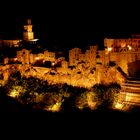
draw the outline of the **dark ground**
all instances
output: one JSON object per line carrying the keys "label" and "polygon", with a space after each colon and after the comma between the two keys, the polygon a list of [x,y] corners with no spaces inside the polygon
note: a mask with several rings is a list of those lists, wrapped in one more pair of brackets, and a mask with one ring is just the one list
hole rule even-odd
{"label": "dark ground", "polygon": [[[28,108],[23,106],[13,99],[8,97],[0,97],[0,118],[1,134],[5,133],[8,135],[4,135],[5,138],[10,135],[10,137],[13,136],[17,136],[19,139],[24,138],[29,138],[30,135],[31,137],[32,138],[38,136],[40,140],[45,138],[44,137],[48,139],[64,139],[96,139],[94,138],[99,139],[103,137],[105,139],[112,139],[119,138],[123,136],[127,137],[127,136],[131,134],[132,136],[132,132],[135,131],[136,135],[133,135],[133,139],[138,134],[137,131],[140,130],[136,128],[140,126],[140,122],[139,120],[140,116],[140,112],[126,113],[115,111],[100,111],[92,112],[88,110],[85,110],[81,112],[75,110],[71,111],[67,111],[58,113],[52,113],[44,111]],[[12,135],[9,134],[12,133]]]}
{"label": "dark ground", "polygon": [[124,112],[112,110],[106,109],[107,110],[99,109],[101,110],[91,111],[91,110],[87,108],[82,111],[80,111],[76,109],[64,109],[64,110],[57,113],[54,113],[41,110],[37,109],[33,109],[30,107],[24,106],[18,102],[14,99],[10,97],[6,96],[1,96],[0,99],[0,112],[1,116],[6,115],[12,117],[18,117],[16,116],[23,117],[24,115],[25,119],[27,117],[34,119],[41,119],[40,122],[43,119],[47,118],[47,120],[52,120],[57,121],[57,119],[62,121],[68,121],[67,123],[69,123],[69,119],[75,121],[79,121],[84,122],[85,120],[92,123],[97,123],[97,121],[103,122],[106,123],[106,121],[110,121],[113,120],[113,122],[118,121],[118,120],[125,123],[126,120],[131,118],[132,120],[133,118],[138,119],[140,116],[140,108],[138,108],[138,107],[132,110],[132,112]]}

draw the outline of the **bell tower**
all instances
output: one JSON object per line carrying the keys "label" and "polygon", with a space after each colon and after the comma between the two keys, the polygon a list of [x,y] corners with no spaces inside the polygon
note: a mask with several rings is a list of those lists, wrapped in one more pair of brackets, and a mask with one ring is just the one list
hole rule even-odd
{"label": "bell tower", "polygon": [[26,25],[24,25],[23,39],[23,40],[28,41],[32,40],[33,38],[34,40],[34,32],[32,30],[32,26],[31,19],[28,19]]}

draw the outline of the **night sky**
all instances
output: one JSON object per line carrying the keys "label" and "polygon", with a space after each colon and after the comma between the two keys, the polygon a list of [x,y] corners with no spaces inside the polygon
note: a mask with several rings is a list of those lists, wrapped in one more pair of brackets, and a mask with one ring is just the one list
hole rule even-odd
{"label": "night sky", "polygon": [[76,46],[80,47],[84,47],[88,45],[93,44],[97,42],[102,44],[101,40],[106,36],[113,37],[121,37],[131,34],[140,33],[140,24],[139,17],[140,9],[137,3],[130,3],[129,5],[125,3],[114,2],[110,3],[105,3],[99,2],[97,3],[93,2],[88,4],[83,2],[76,3],[62,2],[53,2],[51,3],[28,1],[28,4],[26,1],[16,4],[12,2],[7,5],[5,2],[0,10],[1,14],[2,12],[0,25],[1,23],[0,30],[0,38],[22,37],[22,31],[23,27],[22,26],[27,18],[31,18],[33,22],[34,28],[35,33],[36,37],[41,39],[49,45],[56,46],[74,47]]}

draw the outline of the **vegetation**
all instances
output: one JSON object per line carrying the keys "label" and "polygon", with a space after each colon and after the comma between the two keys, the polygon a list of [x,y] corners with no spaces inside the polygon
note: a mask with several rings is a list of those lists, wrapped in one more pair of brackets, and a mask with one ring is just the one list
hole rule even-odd
{"label": "vegetation", "polygon": [[47,81],[44,81],[37,78],[32,77],[28,78],[22,77],[18,71],[11,73],[11,75],[6,85],[0,87],[0,92],[4,94],[0,94],[2,95],[8,96],[15,99],[24,106],[37,109],[50,111],[54,112],[63,111],[63,112],[68,111],[82,111],[86,109],[87,111],[87,109],[91,111],[93,110],[100,111],[112,110],[114,105],[118,100],[119,93],[121,88],[119,84],[113,83],[109,85],[96,84],[90,89],[81,88],[77,87],[70,86],[66,84],[49,85]]}

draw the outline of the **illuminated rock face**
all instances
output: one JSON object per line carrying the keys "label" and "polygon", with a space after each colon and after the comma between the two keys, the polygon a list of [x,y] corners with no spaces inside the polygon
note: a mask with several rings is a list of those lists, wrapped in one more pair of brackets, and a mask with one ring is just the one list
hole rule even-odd
{"label": "illuminated rock face", "polygon": [[[50,52],[47,50],[42,53],[36,54],[32,54],[30,50],[22,49],[24,50],[18,51],[17,50],[17,54],[15,58],[5,58],[4,60],[4,64],[9,64],[9,61],[17,62],[17,61],[21,63],[22,64],[18,64],[17,70],[18,68],[22,75],[29,77],[29,76],[33,76],[46,80],[51,84],[62,83],[66,83],[70,85],[81,87],[91,88],[94,84],[98,83],[107,84],[114,82],[121,84],[125,79],[121,72],[117,70],[118,67],[122,68],[123,73],[127,73],[126,68],[127,70],[127,59],[123,58],[122,62],[119,56],[123,56],[123,54],[116,54],[116,52],[109,52],[109,54],[106,54],[106,50],[97,50],[97,46],[90,46],[88,50],[86,50],[83,54],[79,48],[75,48],[69,51],[69,62],[66,61],[65,58],[60,58],[56,59],[55,54],[54,52]],[[36,62],[43,63],[47,61],[51,63],[51,67],[49,68],[42,67],[38,66],[33,66]],[[110,59],[111,60],[115,61],[115,66],[109,66]],[[60,67],[54,67],[59,63],[60,63]],[[10,73],[10,68],[9,71]]]}
{"label": "illuminated rock face", "polygon": [[101,83],[106,84],[114,82],[121,83],[123,82],[124,78],[116,69],[117,68],[107,68],[99,67],[99,72],[98,69],[94,70],[91,71],[90,67],[88,68],[84,68],[80,70],[78,67],[73,69],[68,68],[64,66],[65,67],[61,67],[54,70],[54,68],[32,67],[34,66],[32,66],[27,64],[21,65],[23,64],[15,64],[14,66],[16,67],[12,68],[12,65],[8,65],[1,67],[1,70],[3,74],[4,78],[3,80],[6,82],[11,72],[15,70],[19,70],[22,76],[29,77],[31,76],[36,77],[43,80],[47,80],[50,84],[66,83],[69,85],[81,87],[90,88],[97,83]]}
{"label": "illuminated rock face", "polygon": [[[84,52],[79,48],[74,48],[69,51],[69,61],[66,61],[64,57],[56,58],[56,52],[50,52],[47,50],[41,53],[35,54],[32,53],[31,50],[22,49],[21,51],[17,51],[15,58],[4,58],[4,64],[8,66],[7,70],[4,69],[7,67],[0,68],[3,73],[5,82],[7,80],[10,73],[10,67],[9,62],[15,63],[19,63],[15,66],[21,71],[22,75],[29,76],[33,76],[47,80],[51,83],[66,83],[70,85],[91,88],[94,84],[99,83],[108,84],[112,82],[115,82],[120,84],[124,82],[125,78],[130,74],[134,73],[134,69],[130,68],[130,64],[136,61],[140,61],[140,37],[132,36],[132,38],[124,39],[111,39],[105,38],[104,41],[105,50],[98,50],[98,45],[93,46],[89,46],[89,48]],[[29,42],[34,40],[34,34],[32,30],[31,20],[28,20],[26,25],[24,27],[23,40]],[[45,63],[50,63],[50,67],[42,67],[39,65],[47,64]],[[20,42],[16,41],[9,41],[16,46]],[[59,64],[59,66],[55,66]]]}
{"label": "illuminated rock face", "polygon": [[[89,88],[93,86],[93,85],[97,83],[108,84],[114,82],[118,83],[120,84],[124,82],[125,78],[124,74],[128,76],[128,62],[132,62],[137,60],[140,59],[139,56],[139,49],[138,51],[130,50],[125,48],[124,50],[119,52],[115,51],[112,50],[114,49],[104,50],[97,50],[97,46],[90,46],[88,50],[86,50],[83,54],[79,48],[75,48],[69,51],[69,62],[66,61],[65,58],[60,58],[56,59],[55,54],[55,52],[50,52],[47,50],[42,53],[36,54],[32,54],[30,50],[22,49],[24,50],[18,51],[17,50],[17,54],[15,58],[5,58],[3,63],[8,65],[9,61],[17,62],[17,61],[21,63],[20,70],[21,73],[26,76],[33,76],[46,80],[52,84],[59,83],[66,83],[70,85]],[[51,67],[49,68],[41,67],[37,66],[33,66],[36,62],[43,63],[47,61],[51,63]],[[59,63],[60,63],[60,67],[53,68]],[[24,69],[28,69],[28,73],[24,71],[26,70]],[[110,64],[110,62],[113,62],[113,65]],[[30,68],[32,67],[33,69]]]}

